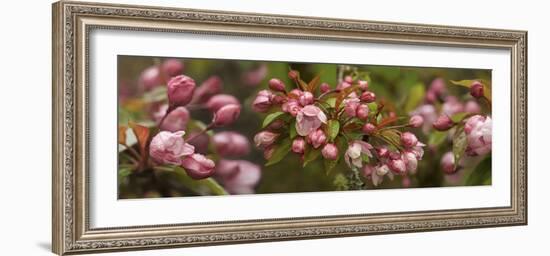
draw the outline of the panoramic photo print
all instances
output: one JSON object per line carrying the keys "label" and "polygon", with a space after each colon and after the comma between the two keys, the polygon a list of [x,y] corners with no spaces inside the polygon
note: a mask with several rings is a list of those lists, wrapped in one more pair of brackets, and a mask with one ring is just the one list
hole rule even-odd
{"label": "panoramic photo print", "polygon": [[118,56],[118,199],[283,193],[491,185],[491,153],[492,131],[491,106],[491,70],[473,69],[286,62],[134,56]]}

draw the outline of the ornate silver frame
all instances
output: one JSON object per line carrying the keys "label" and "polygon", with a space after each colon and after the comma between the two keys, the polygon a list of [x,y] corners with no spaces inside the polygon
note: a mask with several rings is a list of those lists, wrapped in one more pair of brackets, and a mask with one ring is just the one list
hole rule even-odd
{"label": "ornate silver frame", "polygon": [[[53,235],[53,251],[59,254],[206,245],[378,234],[489,227],[527,224],[527,31],[519,31],[349,20],[199,10],[61,1],[53,4]],[[507,49],[511,51],[511,85],[512,132],[511,141],[513,150],[510,154],[511,174],[511,205],[506,207],[370,214],[224,222],[136,227],[121,227],[105,229],[93,229],[89,227],[87,182],[88,166],[87,149],[88,131],[88,33],[95,29],[115,29],[236,35],[245,36],[294,38],[325,40],[366,41],[370,42]]]}

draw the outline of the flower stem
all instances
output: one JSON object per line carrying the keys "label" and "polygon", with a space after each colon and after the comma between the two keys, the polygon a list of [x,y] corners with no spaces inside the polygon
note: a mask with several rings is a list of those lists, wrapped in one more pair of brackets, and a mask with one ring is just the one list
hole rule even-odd
{"label": "flower stem", "polygon": [[127,150],[128,148],[128,150],[133,156],[137,158],[138,159],[134,159],[136,160],[141,158],[141,155],[134,149],[126,144],[120,144],[123,145]]}
{"label": "flower stem", "polygon": [[203,129],[203,130],[198,133],[197,133],[193,136],[187,139],[187,143],[188,143],[193,140],[200,136],[201,135],[205,133],[214,127],[214,125],[215,124],[211,123],[210,124]]}

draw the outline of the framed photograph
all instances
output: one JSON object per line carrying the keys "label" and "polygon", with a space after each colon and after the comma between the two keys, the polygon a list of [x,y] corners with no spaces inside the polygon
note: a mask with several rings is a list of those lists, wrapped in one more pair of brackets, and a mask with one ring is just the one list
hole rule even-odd
{"label": "framed photograph", "polygon": [[527,31],[519,31],[258,14],[63,1],[53,4],[53,252],[61,254],[208,245],[503,226],[527,224]]}

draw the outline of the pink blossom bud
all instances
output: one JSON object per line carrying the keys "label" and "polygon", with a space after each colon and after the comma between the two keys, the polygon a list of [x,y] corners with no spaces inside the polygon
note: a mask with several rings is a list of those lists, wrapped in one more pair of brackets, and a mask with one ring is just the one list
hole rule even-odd
{"label": "pink blossom bud", "polygon": [[425,98],[427,103],[433,104],[434,103],[438,100],[438,96],[435,92],[428,90],[426,93]]}
{"label": "pink blossom bud", "polygon": [[366,120],[368,117],[369,113],[369,109],[368,105],[364,104],[362,104],[358,106],[356,110],[356,115],[359,119],[364,120]]}
{"label": "pink blossom bud", "polygon": [[468,113],[474,114],[478,114],[481,113],[481,108],[478,103],[474,100],[470,100],[465,104],[464,109],[464,111]]}
{"label": "pink blossom bud", "polygon": [[261,83],[262,81],[266,76],[268,72],[267,66],[264,64],[262,64],[256,68],[249,71],[243,74],[242,79],[243,83],[248,86],[255,86]]}
{"label": "pink blossom bud", "polygon": [[227,94],[219,94],[212,97],[206,102],[206,106],[211,112],[215,112],[219,110],[222,107],[231,104],[240,105],[240,104],[239,100],[235,97],[231,95]]}
{"label": "pink blossom bud", "polygon": [[260,91],[259,91],[255,99],[252,104],[252,107],[254,111],[264,113],[262,112],[266,112],[271,108],[272,104],[273,93],[267,90],[262,90]]}
{"label": "pink blossom bud", "polygon": [[282,128],[283,126],[284,128],[285,123],[282,119],[278,119],[269,124],[267,128],[272,131],[274,130],[278,130]]}
{"label": "pink blossom bud", "polygon": [[283,103],[282,108],[283,111],[289,113],[293,116],[296,117],[298,114],[302,109],[302,108],[296,99],[289,99],[287,102]]}
{"label": "pink blossom bud", "polygon": [[199,154],[193,154],[184,158],[181,164],[184,168],[188,176],[194,179],[202,179],[207,178],[213,175],[215,170],[215,164],[212,160],[207,158],[203,155]]}
{"label": "pink blossom bud", "polygon": [[227,191],[232,194],[250,194],[254,193],[254,188],[260,180],[261,176],[261,170],[260,166],[244,160],[229,160],[221,159],[216,168],[216,175],[221,178],[223,184]]}
{"label": "pink blossom bud", "polygon": [[191,145],[184,142],[183,135],[186,133],[183,131],[179,131],[174,133],[167,131],[162,131],[153,137],[150,143],[149,149],[149,153],[153,160],[155,160],[157,163],[166,164],[180,165],[182,161],[182,157],[189,156],[194,153],[194,147]]}
{"label": "pink blossom bud", "polygon": [[399,152],[391,151],[389,153],[389,158],[393,160],[401,159],[401,154]]}
{"label": "pink blossom bud", "polygon": [[364,80],[359,80],[358,83],[359,88],[363,91],[367,90],[368,88],[368,81]]}
{"label": "pink blossom bud", "polygon": [[276,140],[279,136],[281,134],[271,132],[269,131],[261,131],[255,135],[254,140],[256,147],[261,148],[266,148],[272,145]]}
{"label": "pink blossom bud", "polygon": [[443,95],[446,91],[446,85],[444,79],[440,78],[437,78],[433,80],[429,87],[428,91],[434,94],[435,94],[436,97],[439,97]]}
{"label": "pink blossom bud", "polygon": [[389,157],[390,152],[387,147],[378,147],[380,148],[376,148],[377,155],[382,158],[386,158]]}
{"label": "pink blossom bud", "polygon": [[448,152],[443,155],[443,156],[440,163],[442,170],[447,174],[452,174],[456,172],[455,165],[455,160],[454,156],[452,152]]}
{"label": "pink blossom bud", "polygon": [[474,81],[476,82],[473,82],[470,88],[470,93],[474,98],[478,98],[483,97],[484,92],[484,88],[483,84],[478,81]]}
{"label": "pink blossom bud", "polygon": [[329,91],[330,91],[330,85],[326,83],[322,83],[320,86],[320,91],[321,93],[325,93]]}
{"label": "pink blossom bud", "polygon": [[183,74],[184,66],[184,65],[180,60],[176,59],[168,59],[163,62],[161,67],[163,74],[165,74],[168,78]]}
{"label": "pink blossom bud", "polygon": [[413,115],[409,120],[409,125],[414,128],[417,128],[423,125],[424,121],[424,118],[420,115]]}
{"label": "pink blossom bud", "polygon": [[215,149],[218,154],[224,157],[241,157],[247,155],[250,151],[250,144],[247,138],[243,135],[236,132],[229,131],[220,132],[215,134],[212,138]]}
{"label": "pink blossom bud", "polygon": [[408,171],[412,174],[416,173],[417,168],[418,164],[418,159],[415,153],[411,151],[406,151],[402,153],[402,158],[405,162],[407,171]]}
{"label": "pink blossom bud", "polygon": [[270,89],[274,91],[285,92],[285,85],[281,80],[276,78],[272,78],[268,83]]}
{"label": "pink blossom bud", "polygon": [[187,76],[183,75],[179,75],[172,78],[168,81],[168,99],[171,107],[184,106],[188,104],[191,100],[193,96],[195,88],[195,81],[191,78]]}
{"label": "pink blossom bud", "polygon": [[271,99],[271,102],[276,105],[278,105],[282,104],[286,101],[286,97],[282,95],[276,94],[278,95],[274,95]]}
{"label": "pink blossom bud", "polygon": [[292,89],[288,94],[289,97],[293,99],[299,99],[299,97],[303,95],[304,92],[298,89]]}
{"label": "pink blossom bud", "polygon": [[265,148],[263,153],[264,159],[268,160],[272,157],[275,150],[275,147],[271,146],[270,146],[266,148]]}
{"label": "pink blossom bud", "polygon": [[404,160],[400,158],[398,159],[391,160],[388,162],[388,166],[393,173],[396,174],[404,174],[407,170],[407,168]]}
{"label": "pink blossom bud", "polygon": [[309,143],[315,148],[319,148],[322,145],[326,143],[327,139],[327,138],[323,130],[322,129],[318,129],[315,131],[310,133],[307,138]]}
{"label": "pink blossom bud", "polygon": [[453,115],[464,111],[464,107],[461,101],[460,101],[454,96],[447,96],[444,103],[442,107],[442,112],[447,115],[451,116]]}
{"label": "pink blossom bud", "polygon": [[352,84],[344,81],[338,84],[336,89],[339,90],[343,90],[352,86]]}
{"label": "pink blossom bud", "polygon": [[338,149],[335,144],[331,143],[328,143],[323,147],[322,152],[321,152],[324,158],[330,160],[336,160],[338,156]]}
{"label": "pink blossom bud", "polygon": [[150,90],[156,86],[160,85],[162,81],[161,76],[160,68],[156,66],[152,66],[146,69],[140,74],[139,83],[146,90]]}
{"label": "pink blossom bud", "polygon": [[362,130],[365,134],[369,135],[373,134],[376,130],[376,126],[371,123],[367,123],[363,126]]}
{"label": "pink blossom bud", "polygon": [[314,97],[312,93],[307,91],[306,91],[299,97],[299,101],[302,106],[306,106],[312,104],[314,101]]}
{"label": "pink blossom bud", "polygon": [[165,131],[169,131],[173,132],[185,130],[190,117],[189,111],[184,107],[180,106],[168,113],[166,117],[165,117],[160,125],[160,130]]}
{"label": "pink blossom bud", "polygon": [[292,80],[297,80],[299,75],[299,73],[298,72],[294,70],[290,70],[288,73],[288,77]]}
{"label": "pink blossom bud", "polygon": [[211,76],[206,80],[195,90],[195,94],[193,98],[193,102],[201,104],[207,102],[212,96],[221,92],[223,85],[223,83],[221,79],[217,76]]}
{"label": "pink blossom bud", "polygon": [[476,115],[469,118],[466,122],[464,128],[467,138],[468,145],[466,149],[466,155],[473,156],[484,155],[490,152],[492,147],[492,122],[491,118],[479,115]]}
{"label": "pink blossom bud", "polygon": [[417,145],[418,141],[417,137],[412,133],[410,132],[403,132],[401,135],[401,142],[404,147],[409,148],[413,147]]}
{"label": "pink blossom bud", "polygon": [[445,114],[439,116],[435,122],[433,124],[433,128],[439,131],[446,131],[450,129],[450,128],[454,126],[454,122],[450,119],[450,117]]}
{"label": "pink blossom bud", "polygon": [[368,103],[374,102],[376,99],[376,95],[372,92],[370,91],[366,91],[362,93],[360,98],[361,100],[362,101]]}
{"label": "pink blossom bud", "polygon": [[350,117],[355,117],[357,113],[357,108],[358,108],[360,104],[360,100],[357,98],[352,97],[345,99],[343,103],[344,103],[344,110],[346,114]]}
{"label": "pink blossom bud", "polygon": [[292,143],[292,151],[295,153],[299,154],[303,154],[305,150],[305,145],[306,145],[305,141],[302,137],[298,137],[294,139]]}
{"label": "pink blossom bud", "polygon": [[349,76],[345,76],[344,81],[351,84],[352,82],[353,84],[353,80],[352,76],[348,75]]}
{"label": "pink blossom bud", "polygon": [[212,123],[216,126],[224,126],[229,125],[236,121],[240,114],[241,109],[240,105],[234,104],[229,104],[220,108],[215,112]]}
{"label": "pink blossom bud", "polygon": [[209,144],[210,140],[209,135],[205,133],[193,132],[188,135],[188,138],[192,138],[194,139],[187,141],[190,145],[194,146],[196,154],[197,153],[206,154],[208,151]]}

